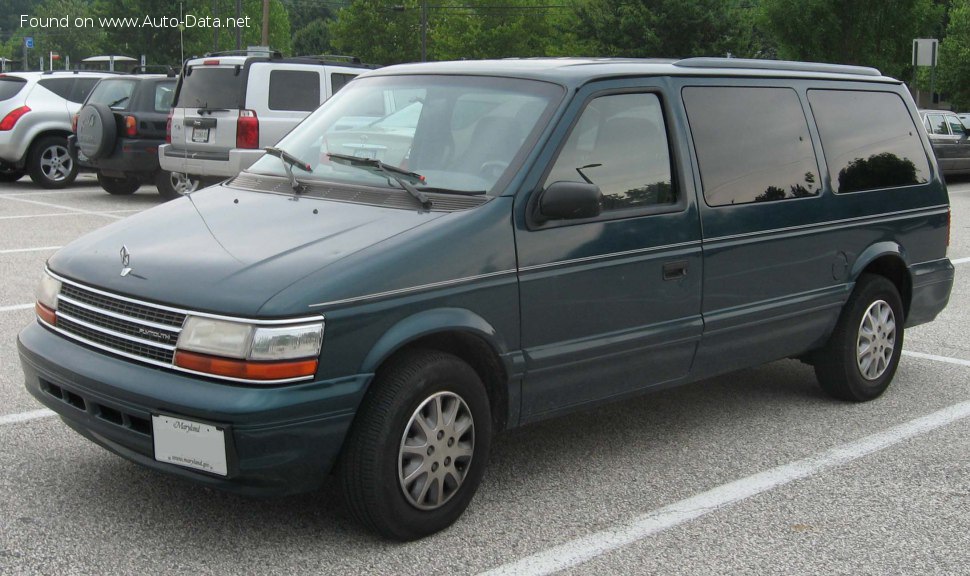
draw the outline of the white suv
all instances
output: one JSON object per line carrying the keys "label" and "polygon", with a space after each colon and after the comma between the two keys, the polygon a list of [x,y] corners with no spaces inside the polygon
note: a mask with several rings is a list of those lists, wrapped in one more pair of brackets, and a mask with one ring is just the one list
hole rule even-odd
{"label": "white suv", "polygon": [[34,182],[45,188],[61,188],[73,183],[79,167],[68,152],[67,138],[71,133],[71,119],[99,79],[111,74],[103,72],[77,71],[23,72],[0,74],[0,181],[15,181],[27,173]]}
{"label": "white suv", "polygon": [[274,145],[312,111],[357,75],[373,67],[362,65],[355,58],[327,56],[282,58],[278,53],[229,52],[186,60],[176,92],[176,101],[168,122],[167,144],[158,148],[162,170],[189,175],[192,179],[210,180],[231,177],[246,169],[262,155],[265,147]]}

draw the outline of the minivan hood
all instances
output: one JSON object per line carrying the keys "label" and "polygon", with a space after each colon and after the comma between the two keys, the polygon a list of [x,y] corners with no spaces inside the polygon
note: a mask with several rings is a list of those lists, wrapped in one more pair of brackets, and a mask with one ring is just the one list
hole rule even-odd
{"label": "minivan hood", "polygon": [[[421,212],[329,201],[311,197],[252,192],[221,185],[169,202],[95,231],[62,248],[48,261],[49,268],[58,275],[108,291],[186,309],[238,316],[255,316],[267,300],[293,283],[355,253],[440,217],[441,213]],[[122,277],[122,247],[128,252],[130,272]]]}

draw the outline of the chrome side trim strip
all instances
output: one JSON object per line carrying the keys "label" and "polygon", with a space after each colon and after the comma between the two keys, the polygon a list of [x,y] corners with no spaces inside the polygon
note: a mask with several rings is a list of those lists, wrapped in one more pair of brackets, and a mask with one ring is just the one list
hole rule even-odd
{"label": "chrome side trim strip", "polygon": [[638,249],[573,259],[521,267],[519,272],[525,272],[553,267],[563,266],[600,260],[614,259],[669,250],[685,248],[693,246],[699,246],[703,243],[699,240],[687,242]]}
{"label": "chrome side trim strip", "polygon": [[307,307],[315,308],[369,300],[421,291],[471,282],[478,280],[516,274],[517,271],[513,269],[505,270],[472,276],[426,284],[412,287],[398,289],[343,299],[312,304]]}
{"label": "chrome side trim strip", "polygon": [[58,294],[58,301],[63,301],[95,313],[121,320],[135,324],[139,324],[144,326],[176,333],[181,332],[181,327],[177,327],[153,322],[112,312],[108,310],[80,302],[64,295]]}
{"label": "chrome side trim strip", "polygon": [[220,320],[240,322],[257,325],[284,325],[308,322],[316,322],[326,320],[323,315],[304,316],[293,318],[271,320],[228,316],[207,313],[177,308],[139,300],[100,290],[87,285],[68,280],[54,273],[49,268],[45,271],[56,279],[67,284],[107,297],[147,307],[165,311]]}
{"label": "chrome side trim strip", "polygon": [[170,345],[146,340],[133,336],[125,334],[103,327],[82,320],[63,312],[57,311],[56,315],[73,323],[78,324],[93,331],[109,335],[114,337],[143,345],[168,351],[173,351],[176,349],[175,345]]}

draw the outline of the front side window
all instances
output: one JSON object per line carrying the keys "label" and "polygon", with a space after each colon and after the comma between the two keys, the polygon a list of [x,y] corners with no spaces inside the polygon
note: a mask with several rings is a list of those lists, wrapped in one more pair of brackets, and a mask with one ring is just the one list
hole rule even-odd
{"label": "front side window", "polygon": [[[929,164],[919,133],[906,105],[899,95],[889,92],[834,90],[813,89],[808,91],[808,97],[819,131],[834,191],[842,193],[920,184],[928,182]],[[933,116],[939,116],[943,123],[942,128],[946,134],[946,123],[943,115],[930,115],[930,122],[935,132],[940,123]]]}
{"label": "front side window", "polygon": [[722,206],[810,197],[818,195],[820,186],[817,163],[805,115],[796,92],[788,88],[762,87],[733,87],[699,86],[683,88],[683,96],[700,170],[705,200],[709,206]]}
{"label": "front side window", "polygon": [[[489,193],[504,174],[514,169],[525,155],[520,153],[527,144],[535,141],[541,120],[562,97],[563,89],[558,85],[535,81],[466,76],[403,76],[378,76],[356,79],[323,104],[279,143],[278,147],[311,165],[312,172],[295,172],[301,180],[318,180],[390,188],[401,188],[392,177],[372,166],[362,168],[344,158],[332,159],[330,154],[376,160],[386,165],[420,175],[424,180],[409,177],[418,189],[454,191],[468,193]],[[265,156],[250,167],[249,171],[285,176],[282,164],[277,157]]]}
{"label": "front side window", "polygon": [[546,181],[546,186],[559,181],[590,182],[598,186],[603,196],[603,212],[675,203],[676,199],[672,184],[670,155],[665,124],[660,100],[654,93],[618,94],[597,97],[589,103],[574,126]]}

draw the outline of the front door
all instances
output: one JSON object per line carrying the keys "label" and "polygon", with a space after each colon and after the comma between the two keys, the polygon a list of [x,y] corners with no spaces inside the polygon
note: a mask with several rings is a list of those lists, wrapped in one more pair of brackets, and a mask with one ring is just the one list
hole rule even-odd
{"label": "front door", "polygon": [[[587,88],[588,97],[578,98],[565,117],[576,120],[558,128],[560,145],[551,168],[528,200],[517,206],[516,237],[519,264],[522,340],[527,370],[522,391],[522,421],[533,420],[583,404],[611,398],[662,383],[676,381],[688,373],[702,328],[700,306],[702,271],[700,229],[691,184],[686,185],[674,159],[682,155],[671,127],[673,116],[662,90],[624,81],[611,90]],[[538,197],[551,184],[558,181],[589,182],[597,185],[603,194],[603,213],[593,218],[542,221],[536,214]]]}

